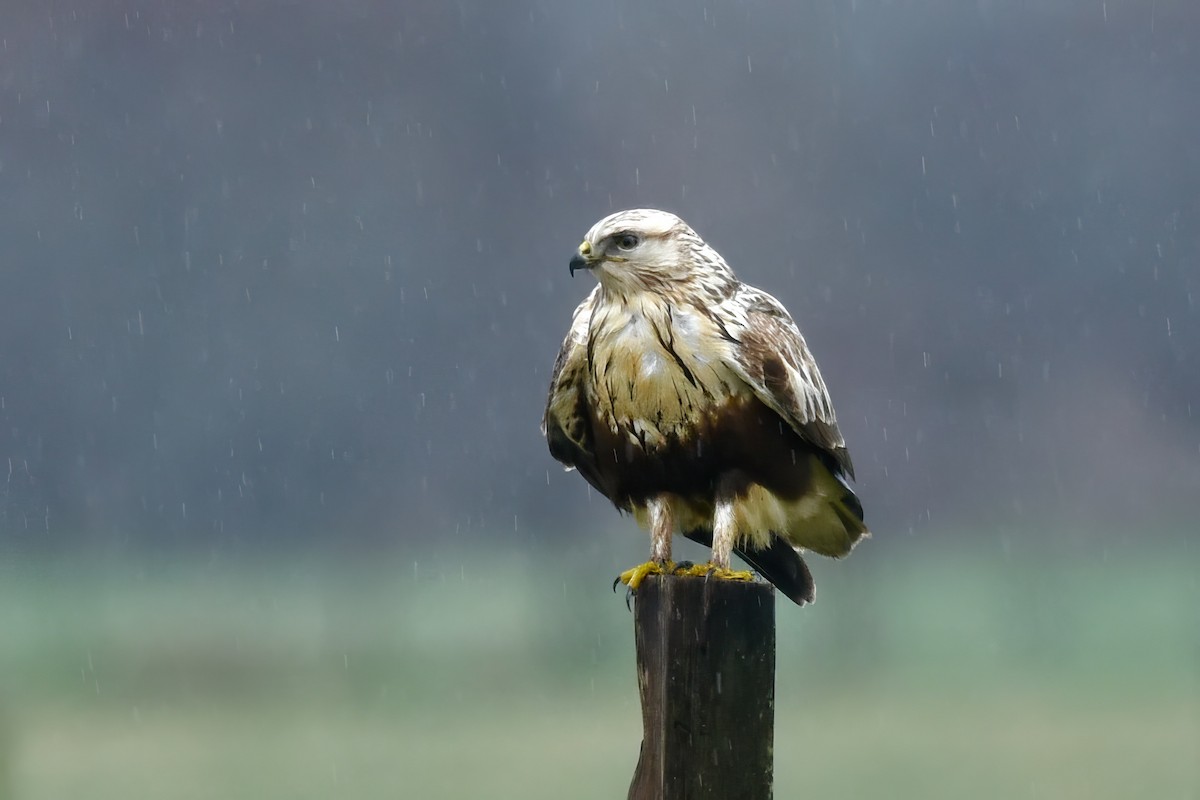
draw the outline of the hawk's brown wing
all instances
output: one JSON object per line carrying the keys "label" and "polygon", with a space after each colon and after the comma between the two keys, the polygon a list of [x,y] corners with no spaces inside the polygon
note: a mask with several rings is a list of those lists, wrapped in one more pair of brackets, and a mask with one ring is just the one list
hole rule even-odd
{"label": "hawk's brown wing", "polygon": [[765,292],[744,284],[728,302],[731,314],[723,321],[734,341],[732,368],[753,390],[758,398],[828,459],[835,475],[854,477],[853,465],[838,427],[827,389],[815,361],[794,321],[779,301]]}
{"label": "hawk's brown wing", "polygon": [[591,315],[595,300],[600,290],[598,285],[575,310],[570,330],[563,342],[554,367],[542,427],[551,455],[570,469],[576,469],[596,489],[607,497],[611,497],[610,489],[604,483],[596,466],[590,416],[587,405],[584,383],[587,376],[587,342]]}

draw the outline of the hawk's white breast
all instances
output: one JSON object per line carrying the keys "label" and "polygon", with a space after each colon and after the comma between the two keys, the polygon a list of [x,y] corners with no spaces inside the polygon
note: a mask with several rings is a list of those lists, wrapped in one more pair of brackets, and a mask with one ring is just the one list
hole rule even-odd
{"label": "hawk's white breast", "polygon": [[631,438],[647,435],[651,444],[670,434],[685,434],[701,419],[706,408],[722,403],[733,395],[749,389],[727,366],[729,343],[718,336],[714,326],[703,314],[685,306],[670,306],[656,297],[644,296],[632,302],[608,302],[597,307],[591,326],[593,366],[589,392],[613,433],[622,428],[631,432]]}

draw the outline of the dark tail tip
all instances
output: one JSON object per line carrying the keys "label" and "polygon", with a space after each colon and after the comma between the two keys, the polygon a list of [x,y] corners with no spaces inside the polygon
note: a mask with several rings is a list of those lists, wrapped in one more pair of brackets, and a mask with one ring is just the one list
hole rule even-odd
{"label": "dark tail tip", "polygon": [[776,537],[769,548],[762,550],[736,550],[739,556],[749,564],[792,601],[801,606],[815,601],[815,584],[812,574],[804,560],[797,551],[781,538]]}
{"label": "dark tail tip", "polygon": [[736,551],[743,560],[771,582],[795,604],[802,606],[815,600],[817,592],[809,567],[792,546],[776,536],[769,548],[759,551]]}
{"label": "dark tail tip", "polygon": [[[815,600],[815,583],[809,568],[799,553],[782,538],[775,535],[769,548],[762,550],[744,550],[736,547],[734,552],[796,604],[802,606]],[[707,530],[697,529],[683,533],[686,537],[704,546],[712,547],[712,532]]]}

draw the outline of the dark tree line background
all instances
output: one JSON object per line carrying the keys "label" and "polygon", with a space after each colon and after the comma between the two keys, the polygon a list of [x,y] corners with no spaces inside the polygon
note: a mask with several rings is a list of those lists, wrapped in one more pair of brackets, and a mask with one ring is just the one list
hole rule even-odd
{"label": "dark tree line background", "polygon": [[622,523],[549,459],[537,429],[550,368],[575,303],[591,288],[590,277],[568,279],[566,262],[587,227],[612,209],[650,204],[680,212],[748,280],[779,296],[799,320],[831,386],[876,536],[1002,527],[1041,538],[1046,532],[1141,535],[1195,523],[1200,476],[1200,267],[1200,13],[1187,1],[726,3],[654,2],[146,2],[11,3],[0,14],[0,537],[18,550],[163,546],[218,548],[330,541],[349,547],[510,537],[518,545]]}

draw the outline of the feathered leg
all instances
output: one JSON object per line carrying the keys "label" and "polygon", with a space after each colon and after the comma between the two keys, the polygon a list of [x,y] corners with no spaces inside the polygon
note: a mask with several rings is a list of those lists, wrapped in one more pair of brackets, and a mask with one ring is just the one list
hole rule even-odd
{"label": "feathered leg", "polygon": [[734,500],[730,497],[718,497],[715,508],[713,522],[713,542],[711,554],[711,563],[715,568],[728,570],[730,566],[731,555],[737,533],[736,518],[734,507]]}
{"label": "feathered leg", "polygon": [[674,564],[670,561],[674,519],[669,499],[665,496],[658,496],[650,500],[647,506],[649,520],[651,544],[651,560],[621,573],[614,583],[614,590],[617,583],[624,583],[632,590],[636,590],[647,575],[670,573],[674,568]]}
{"label": "feathered leg", "polygon": [[731,569],[731,554],[737,539],[736,499],[732,494],[718,493],[714,511],[711,559],[710,563],[692,567],[681,573],[692,575],[734,580],[753,581],[753,575],[748,571],[735,571]]}
{"label": "feathered leg", "polygon": [[671,557],[673,528],[674,526],[672,510],[669,501],[665,498],[660,496],[651,500],[648,507],[650,523],[651,551],[651,561],[663,564],[669,562]]}

